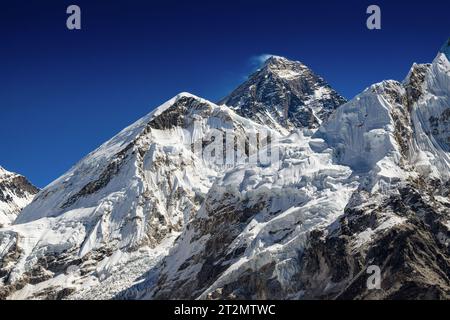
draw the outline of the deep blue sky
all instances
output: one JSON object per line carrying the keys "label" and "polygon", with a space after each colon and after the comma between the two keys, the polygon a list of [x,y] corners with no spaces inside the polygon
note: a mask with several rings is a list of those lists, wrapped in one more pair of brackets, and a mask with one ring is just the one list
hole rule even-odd
{"label": "deep blue sky", "polygon": [[[0,165],[25,175],[41,188],[62,174],[80,159],[122,129],[181,91],[187,91],[214,101],[224,96],[236,86],[255,68],[251,63],[252,57],[264,54],[275,54],[302,61],[323,77],[345,97],[350,98],[371,84],[386,79],[403,79],[413,62],[431,62],[450,33],[449,0],[407,1],[353,1],[245,0],[201,1],[187,0],[143,1],[11,0],[1,2],[0,11]],[[379,4],[382,10],[382,31],[370,31],[365,27],[366,9],[369,4]],[[75,3],[82,8],[82,31],[68,31],[65,26],[67,7]]]}

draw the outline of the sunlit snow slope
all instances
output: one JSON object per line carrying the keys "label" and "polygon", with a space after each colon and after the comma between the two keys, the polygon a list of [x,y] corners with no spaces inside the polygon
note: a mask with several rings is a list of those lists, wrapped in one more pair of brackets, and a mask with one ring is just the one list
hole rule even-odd
{"label": "sunlit snow slope", "polygon": [[[278,57],[270,58],[258,72],[218,105],[186,93],[180,94],[120,133],[83,159],[63,176],[39,193],[31,204],[20,213],[13,225],[0,229],[0,298],[109,299],[367,299],[450,298],[450,65],[447,43],[431,64],[414,64],[404,82],[389,80],[373,85],[347,103],[323,81],[301,64]],[[253,149],[247,133],[271,133],[270,147],[279,151],[279,157],[270,163],[246,162],[225,166],[218,164],[214,157],[198,157],[195,146],[206,149],[218,140],[213,135],[217,132],[234,132],[237,138],[245,141],[243,153],[251,157],[258,153],[269,154],[268,144]],[[382,290],[368,290],[366,284],[367,266],[378,265],[383,273]]]}
{"label": "sunlit snow slope", "polygon": [[[161,254],[199,209],[213,182],[226,169],[211,158],[197,157],[191,146],[207,144],[210,135],[216,131],[233,131],[237,138],[245,139],[248,132],[266,131],[264,127],[237,115],[228,108],[218,106],[189,94],[183,93],[170,100],[101,146],[82,160],[63,176],[41,191],[30,205],[23,210],[12,227],[0,229],[1,281],[0,293],[4,296],[34,298],[61,298],[83,289],[98,285],[114,274],[116,269],[128,261],[142,260],[145,268],[152,264],[148,256],[159,259]],[[121,288],[114,287],[102,297],[111,297],[114,291],[129,286],[137,275],[131,272]]]}

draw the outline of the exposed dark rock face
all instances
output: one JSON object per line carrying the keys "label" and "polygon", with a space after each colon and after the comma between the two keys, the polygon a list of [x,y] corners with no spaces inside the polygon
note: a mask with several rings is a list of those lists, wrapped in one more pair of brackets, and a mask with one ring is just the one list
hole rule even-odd
{"label": "exposed dark rock face", "polygon": [[262,124],[275,128],[283,127],[288,129],[297,128],[317,128],[337,107],[347,101],[335,91],[320,77],[315,74],[303,64],[278,57],[273,57],[268,59],[260,70],[250,76],[248,80],[219,102],[235,109],[238,114]]}
{"label": "exposed dark rock face", "polygon": [[[328,235],[321,233],[311,235],[310,243],[302,261],[302,272],[299,276],[303,284],[304,298],[322,299],[326,298],[343,299],[448,299],[450,295],[450,233],[445,224],[450,217],[450,206],[431,200],[434,196],[427,190],[422,190],[415,184],[403,187],[397,195],[390,196],[381,203],[356,208],[348,207],[345,214],[339,221],[339,228]],[[365,230],[376,230],[383,222],[384,212],[389,212],[402,219],[402,223],[375,234],[370,241],[357,248],[354,247],[354,239]],[[379,266],[381,270],[381,289],[370,290],[367,286],[367,268],[371,265]],[[323,279],[324,275],[334,286],[322,287],[320,283],[315,283],[314,279]]]}
{"label": "exposed dark rock face", "polygon": [[163,112],[149,123],[149,127],[157,129],[162,130],[170,129],[176,127],[186,128],[188,126],[192,123],[194,119],[189,115],[195,114],[199,117],[205,118],[211,115],[212,109],[208,104],[197,99],[190,97],[181,97],[167,110]]}
{"label": "exposed dark rock face", "polygon": [[414,64],[407,78],[405,85],[407,101],[408,105],[408,110],[411,111],[412,105],[417,102],[423,93],[422,86],[425,79],[426,74],[429,70],[432,64]]}

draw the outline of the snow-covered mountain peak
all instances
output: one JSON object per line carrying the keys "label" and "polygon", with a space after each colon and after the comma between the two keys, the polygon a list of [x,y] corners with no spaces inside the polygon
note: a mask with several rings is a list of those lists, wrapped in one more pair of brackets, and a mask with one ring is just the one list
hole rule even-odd
{"label": "snow-covered mountain peak", "polygon": [[[16,222],[23,223],[47,216],[56,216],[70,208],[77,201],[94,195],[104,187],[110,186],[111,179],[115,177],[121,166],[132,158],[137,161],[135,152],[145,153],[152,143],[157,143],[161,145],[173,143],[181,145],[186,142],[186,135],[194,130],[194,121],[205,122],[215,111],[217,115],[222,108],[206,100],[187,93],[180,93],[156,108],[151,112],[120,132],[81,160],[65,174],[45,188],[28,208],[21,213]],[[127,188],[121,184],[130,182],[125,180],[112,188]],[[94,201],[99,200],[94,196]]]}
{"label": "snow-covered mountain peak", "polygon": [[[404,297],[410,282],[425,294],[439,294],[448,285],[448,229],[450,161],[450,62],[442,51],[431,64],[414,64],[404,82],[389,80],[373,85],[347,103],[319,77],[303,64],[280,57],[272,57],[219,105],[185,92],[178,94],[115,136],[83,159],[63,176],[48,186],[25,208],[12,225],[0,229],[0,298],[140,298],[281,299],[336,298],[350,296]],[[368,292],[362,277],[368,264],[382,266],[389,285],[388,289]],[[276,161],[263,164],[250,161],[220,165],[213,158],[218,155],[225,159],[273,154],[276,149]],[[441,287],[429,286],[429,277],[405,279],[412,271],[436,277]],[[196,149],[207,150],[215,144],[224,148],[198,154]],[[446,257],[439,266],[435,265],[436,256]],[[262,134],[264,130],[272,134],[265,139]],[[247,137],[247,133],[254,133],[254,141]],[[430,261],[417,261],[418,255]],[[0,166],[0,198],[2,176]],[[235,141],[243,142],[240,149]]]}
{"label": "snow-covered mountain peak", "polygon": [[178,98],[185,97],[189,97],[203,100],[203,98],[201,98],[195,95],[188,92],[183,92],[179,93],[176,97]]}
{"label": "snow-covered mountain peak", "polygon": [[9,171],[0,166],[0,228],[7,225],[11,224],[22,209],[29,204],[37,193],[38,189],[31,184],[25,177]]}
{"label": "snow-covered mountain peak", "polygon": [[273,56],[266,61],[261,69],[251,75],[247,81],[242,84],[228,96],[219,102],[232,108],[240,115],[283,132],[296,128],[316,128],[340,105],[346,100],[335,91],[320,77],[302,63],[281,57]]}
{"label": "snow-covered mountain peak", "polygon": [[284,57],[275,55],[270,55],[264,62],[263,64],[264,66],[267,65],[283,63],[288,62],[293,62],[288,59]]}
{"label": "snow-covered mountain peak", "polygon": [[267,59],[260,70],[264,70],[265,72],[269,72],[286,80],[293,80],[297,79],[302,76],[303,72],[308,72],[308,68],[305,65],[298,61],[292,61],[286,58],[278,56],[273,56]]}
{"label": "snow-covered mountain peak", "polygon": [[349,166],[356,172],[370,173],[372,178],[386,177],[400,179],[416,175],[429,179],[448,179],[450,170],[450,103],[450,64],[445,55],[440,52],[432,64],[414,64],[403,82],[388,80],[373,85],[349,102],[340,107],[319,130],[316,136],[324,138],[334,150],[338,162]]}

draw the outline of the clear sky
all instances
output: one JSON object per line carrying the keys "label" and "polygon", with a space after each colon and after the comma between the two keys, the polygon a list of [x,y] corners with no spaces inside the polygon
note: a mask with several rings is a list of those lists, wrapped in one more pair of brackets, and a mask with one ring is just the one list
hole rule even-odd
{"label": "clear sky", "polygon": [[[265,54],[275,54],[302,61],[323,77],[342,95],[350,99],[370,84],[386,79],[403,80],[413,62],[431,62],[444,42],[450,35],[450,0],[411,1],[317,0],[312,1],[286,0],[212,0],[116,1],[98,0],[13,0],[0,2],[0,165],[24,175],[41,188],[62,174],[84,156],[122,129],[181,91],[187,91],[213,101],[222,98],[241,82],[254,68],[255,57]],[[66,7],[71,4],[80,5],[82,12],[82,31],[66,30]],[[371,31],[366,28],[366,7],[377,3],[382,9],[382,30]]]}

